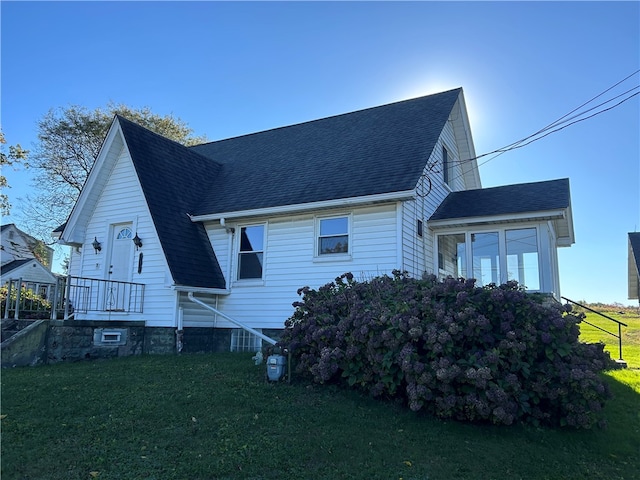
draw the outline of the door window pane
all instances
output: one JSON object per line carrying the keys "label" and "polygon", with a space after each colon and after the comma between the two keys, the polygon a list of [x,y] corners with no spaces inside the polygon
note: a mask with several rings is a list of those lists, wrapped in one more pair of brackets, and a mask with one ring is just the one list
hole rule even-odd
{"label": "door window pane", "polygon": [[507,230],[506,234],[507,274],[508,280],[516,280],[528,290],[540,290],[539,259],[536,228],[527,228],[529,229]]}
{"label": "door window pane", "polygon": [[473,276],[476,280],[476,285],[483,286],[492,283],[500,284],[500,278],[499,240],[498,232],[488,232],[486,233],[475,233],[471,235],[473,264]]}

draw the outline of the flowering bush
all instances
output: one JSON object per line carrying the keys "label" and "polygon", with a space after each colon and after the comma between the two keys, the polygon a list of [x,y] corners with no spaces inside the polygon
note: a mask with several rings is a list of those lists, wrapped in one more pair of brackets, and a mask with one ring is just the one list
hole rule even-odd
{"label": "flowering bush", "polygon": [[454,279],[439,281],[433,276],[418,280],[396,271],[393,277],[383,276],[359,283],[349,272],[316,290],[305,287],[299,290],[303,301],[293,303],[297,310],[286,322],[280,346],[288,348],[296,360],[296,372],[310,377],[317,383],[338,383],[363,389],[374,395],[402,399],[413,411],[425,411],[442,418],[509,424],[516,422],[589,428],[598,423],[605,400],[610,397],[607,384],[597,374],[614,365],[601,344],[588,345],[578,342],[580,314],[542,295],[528,294],[515,282],[477,288],[474,280]]}
{"label": "flowering bush", "polygon": [[[36,318],[48,318],[51,306],[50,302],[40,296],[32,290],[22,286],[20,294],[20,304],[21,318],[27,319]],[[4,316],[6,305],[8,290],[7,286],[0,286],[0,312]],[[15,303],[17,295],[15,288],[12,288],[9,306],[10,312],[15,311]]]}

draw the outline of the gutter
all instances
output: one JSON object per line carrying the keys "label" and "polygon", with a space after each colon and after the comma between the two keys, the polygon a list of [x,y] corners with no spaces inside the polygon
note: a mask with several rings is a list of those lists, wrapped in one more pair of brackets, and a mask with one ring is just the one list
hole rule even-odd
{"label": "gutter", "polygon": [[415,190],[407,190],[409,191],[394,192],[374,195],[328,200],[324,201],[290,205],[285,205],[263,208],[199,215],[188,215],[192,222],[215,221],[255,216],[263,216],[282,215],[294,213],[299,213],[321,209],[338,208],[387,202],[406,200],[410,200],[415,198]]}
{"label": "gutter", "polygon": [[470,217],[465,217],[431,220],[427,220],[427,225],[433,230],[488,224],[495,224],[536,221],[561,220],[567,219],[567,214],[566,209],[560,209],[558,210],[540,211],[509,214],[494,215]]}
{"label": "gutter", "polygon": [[193,292],[189,292],[188,295],[189,300],[217,314],[246,331],[262,339],[272,345],[276,345],[277,341],[250,327],[232,318],[213,307],[194,297]]}
{"label": "gutter", "polygon": [[175,291],[189,293],[201,293],[219,295],[229,295],[232,291],[229,289],[223,289],[213,288],[199,287],[183,286],[174,284],[169,287]]}

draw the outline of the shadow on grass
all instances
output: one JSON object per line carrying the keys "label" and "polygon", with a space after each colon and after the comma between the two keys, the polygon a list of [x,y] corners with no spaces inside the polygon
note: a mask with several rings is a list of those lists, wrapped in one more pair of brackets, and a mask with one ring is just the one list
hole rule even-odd
{"label": "shadow on grass", "polygon": [[610,427],[606,430],[556,430],[526,426],[499,427],[440,420],[412,412],[397,404],[378,401],[354,391],[314,385],[297,378],[292,384],[265,382],[265,366],[255,367],[249,355],[219,354],[166,357],[142,357],[2,371],[2,479],[91,479],[166,479],[399,479],[632,479],[640,470],[638,447],[640,443],[638,408],[640,397],[632,388],[609,376],[614,398],[604,409]]}

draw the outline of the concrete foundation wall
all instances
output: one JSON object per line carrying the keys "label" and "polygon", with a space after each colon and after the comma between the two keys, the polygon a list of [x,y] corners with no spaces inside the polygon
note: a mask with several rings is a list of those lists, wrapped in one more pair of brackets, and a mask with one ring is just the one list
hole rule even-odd
{"label": "concrete foundation wall", "polygon": [[1,343],[1,367],[32,366],[46,363],[46,342],[48,330],[48,321],[44,320],[37,320],[21,330],[6,340]]}

